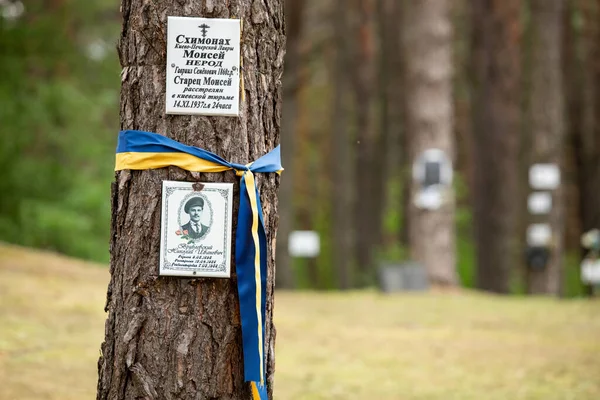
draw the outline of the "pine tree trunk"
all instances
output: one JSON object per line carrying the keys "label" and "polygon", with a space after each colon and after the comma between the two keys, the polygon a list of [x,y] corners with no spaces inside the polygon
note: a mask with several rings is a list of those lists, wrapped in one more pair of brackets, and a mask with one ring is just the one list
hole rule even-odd
{"label": "pine tree trunk", "polygon": [[[540,163],[552,163],[562,167],[564,112],[561,67],[561,36],[563,0],[531,0],[532,24],[532,47],[533,51],[532,64],[531,110],[532,124],[532,157],[531,164]],[[528,268],[527,283],[529,293],[541,293],[558,295],[561,288],[564,234],[563,193],[561,184],[552,194],[552,208],[549,214],[535,217],[535,223],[546,223],[550,225],[553,239],[550,251],[550,258],[544,269]]]}
{"label": "pine tree trunk", "polygon": [[600,230],[600,206],[598,200],[598,193],[600,193],[600,24],[597,20],[600,16],[600,0],[596,0],[594,5],[589,1],[584,3],[588,6],[582,11],[586,12],[584,21],[586,38],[585,38],[587,54],[586,67],[587,71],[584,75],[588,77],[585,96],[586,106],[588,113],[586,123],[582,132],[581,143],[581,155],[583,165],[582,176],[582,225],[584,232],[595,228]]}
{"label": "pine tree trunk", "polygon": [[373,236],[372,245],[374,251],[382,246],[383,237],[382,226],[384,209],[386,204],[387,184],[391,176],[391,166],[389,160],[394,147],[392,131],[390,106],[392,89],[400,89],[392,86],[391,74],[394,58],[397,54],[393,48],[393,31],[388,14],[392,14],[394,4],[386,0],[376,0],[376,23],[379,42],[379,49],[377,59],[378,78],[377,83],[378,133],[374,147],[375,153],[372,157],[372,169],[374,213],[371,217],[371,231]]}
{"label": "pine tree trunk", "polygon": [[[374,220],[374,231],[376,235],[375,245],[383,249],[397,245],[399,238],[395,235],[385,235],[383,222],[388,205],[391,184],[402,180],[401,171],[407,162],[405,155],[406,149],[401,147],[403,102],[403,84],[401,42],[401,24],[397,24],[401,17],[401,4],[393,0],[377,0],[377,22],[380,40],[378,60],[379,64],[378,90],[379,102],[379,135],[377,139],[377,156],[373,158],[376,165],[376,191],[377,209],[381,211]],[[392,205],[396,208],[400,207],[401,197],[399,194]]]}
{"label": "pine tree trunk", "polygon": [[370,0],[355,0],[351,3],[357,23],[351,34],[351,41],[354,45],[354,58],[351,65],[352,77],[351,81],[354,94],[356,122],[356,127],[354,171],[355,175],[354,213],[355,224],[354,247],[356,258],[358,275],[357,284],[362,287],[370,283],[372,276],[372,270],[374,236],[372,220],[380,214],[374,197],[375,188],[373,175],[375,139],[371,108],[371,101],[374,96],[373,88],[374,48],[371,19],[372,13],[372,5]]}
{"label": "pine tree trunk", "polygon": [[331,143],[332,155],[330,164],[332,191],[331,201],[332,219],[332,263],[337,279],[337,285],[341,290],[349,289],[352,285],[352,206],[353,186],[352,175],[348,167],[351,163],[351,149],[350,138],[348,134],[348,104],[344,101],[348,94],[347,88],[348,82],[347,66],[349,62],[349,49],[345,39],[348,33],[348,12],[346,8],[346,0],[336,0],[333,17],[334,40],[336,44],[335,54],[331,70],[333,90],[332,101],[332,130]]}
{"label": "pine tree trunk", "polygon": [[564,204],[569,206],[564,207],[565,215],[565,253],[571,252],[575,254],[579,253],[581,230],[580,211],[579,162],[577,151],[577,143],[579,134],[582,128],[583,111],[582,84],[582,63],[577,51],[581,41],[580,31],[573,22],[573,17],[578,12],[574,0],[566,0],[562,20],[562,73],[565,103],[565,137],[564,184],[565,188],[564,197]]}
{"label": "pine tree trunk", "polygon": [[[583,25],[581,41],[583,70],[582,71],[582,126],[575,139],[580,193],[580,221],[582,232],[586,232],[592,229],[600,229],[600,206],[598,202],[598,193],[600,193],[600,60],[600,24],[598,20],[600,16],[600,0],[579,0],[577,4],[583,21]],[[593,295],[593,287],[588,285],[586,291],[588,295]],[[583,250],[581,255],[585,255],[588,250]]]}
{"label": "pine tree trunk", "polygon": [[[405,16],[406,97],[407,111],[406,120],[410,146],[410,155],[413,162],[424,151],[429,148],[439,148],[451,159],[454,153],[452,91],[452,26],[450,18],[450,1],[422,0],[409,3]],[[411,200],[410,236],[413,258],[424,265],[433,284],[442,285],[456,285],[454,204],[454,200],[452,195],[438,210],[419,210]],[[413,180],[411,192],[413,196],[417,193],[419,184]]]}
{"label": "pine tree trunk", "polygon": [[294,226],[294,185],[293,158],[295,147],[296,127],[298,120],[298,99],[299,87],[304,83],[300,78],[301,46],[303,13],[305,0],[285,0],[286,14],[286,27],[287,49],[286,53],[283,80],[283,96],[281,146],[282,150],[282,161],[286,167],[286,178],[281,183],[279,195],[280,204],[279,211],[280,219],[277,242],[277,265],[276,284],[277,288],[292,288],[295,284],[291,258],[288,252],[288,238]]}
{"label": "pine tree trunk", "polygon": [[472,54],[474,86],[473,99],[473,111],[474,119],[473,134],[475,174],[475,183],[473,196],[475,236],[477,244],[477,265],[476,284],[478,288],[506,294],[509,290],[511,271],[515,261],[517,238],[517,221],[519,213],[519,181],[518,177],[519,151],[521,76],[520,56],[521,52],[521,0],[490,1],[486,0],[473,0],[473,50]]}
{"label": "pine tree trunk", "polygon": [[[228,160],[244,164],[253,161],[276,146],[279,139],[281,100],[281,81],[285,41],[282,2],[278,0],[258,1],[206,1],[148,2],[141,0],[122,0],[123,27],[118,48],[122,67],[121,112],[121,128],[158,132],[186,144],[197,146],[215,153]],[[189,279],[158,276],[160,239],[161,181],[170,180],[217,182],[236,182],[235,196],[239,196],[238,179],[233,172],[202,174],[197,179],[190,173],[174,167],[153,170],[117,172],[112,192],[111,266],[106,308],[108,315],[100,360],[97,399],[110,400],[139,399],[250,399],[249,385],[244,383],[239,308],[235,275],[230,279]],[[244,19],[241,52],[244,68],[245,100],[241,101],[239,118],[165,115],[166,16],[195,16]],[[277,223],[276,177],[272,174],[256,174],[256,180],[260,191],[269,248],[268,267],[266,334],[266,368],[268,388],[272,392],[275,330],[272,324],[275,234]],[[234,221],[238,214],[234,205]]]}

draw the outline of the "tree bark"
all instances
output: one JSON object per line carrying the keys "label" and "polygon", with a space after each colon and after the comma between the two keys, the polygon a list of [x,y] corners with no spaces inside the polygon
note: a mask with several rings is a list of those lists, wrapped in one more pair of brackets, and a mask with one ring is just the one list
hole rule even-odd
{"label": "tree bark", "polygon": [[[406,98],[407,109],[406,120],[410,146],[410,154],[412,162],[424,151],[429,148],[439,148],[451,159],[454,155],[452,89],[452,26],[450,16],[450,1],[427,0],[409,2],[405,20]],[[425,266],[431,282],[438,285],[456,285],[454,203],[454,196],[450,196],[438,210],[426,210],[418,209],[411,200],[410,234],[412,257]],[[411,199],[416,195],[420,184],[412,180]]]}
{"label": "tree bark", "polygon": [[298,98],[299,88],[303,83],[300,77],[302,24],[305,0],[285,0],[286,18],[286,32],[287,46],[283,79],[283,97],[281,145],[282,149],[282,161],[286,167],[286,178],[281,183],[279,195],[280,204],[279,211],[280,221],[278,230],[277,251],[277,265],[276,284],[277,288],[292,288],[295,284],[295,280],[292,265],[292,260],[288,252],[288,238],[294,226],[294,185],[293,156],[295,148],[295,143],[298,108]]}
{"label": "tree bark", "polygon": [[[598,202],[598,193],[600,193],[600,59],[600,25],[598,21],[600,14],[600,0],[578,0],[577,5],[583,21],[583,27],[581,32],[582,76],[582,88],[581,99],[582,109],[581,128],[575,137],[575,144],[578,172],[580,194],[579,198],[580,220],[581,229],[584,233],[592,229],[600,229],[600,206]],[[587,286],[586,291],[588,295],[593,294],[593,286]],[[582,250],[582,256],[586,255],[586,250]]]}
{"label": "tree bark", "polygon": [[562,71],[565,105],[565,125],[564,178],[563,182],[564,192],[564,204],[569,206],[564,208],[565,216],[565,253],[573,252],[573,254],[578,254],[580,247],[581,226],[580,215],[579,161],[577,151],[577,140],[582,127],[583,112],[582,83],[582,67],[581,58],[578,54],[581,42],[581,36],[580,29],[576,28],[572,18],[578,11],[575,4],[575,0],[566,0],[562,20]]}
{"label": "tree bark", "polygon": [[514,199],[520,199],[518,174],[521,88],[521,69],[520,65],[521,41],[521,0],[490,1],[486,0],[473,0],[473,49],[472,54],[474,86],[473,97],[473,107],[474,123],[473,128],[474,162],[477,167],[474,178],[475,184],[473,196],[474,204],[474,221],[477,250],[477,265],[476,284],[479,289],[502,293],[508,293],[512,267],[515,263],[515,252],[517,240],[517,223],[519,208]]}
{"label": "tree bark", "polygon": [[[562,169],[564,129],[564,112],[562,80],[561,45],[563,0],[531,0],[532,32],[532,72],[531,105],[532,131],[532,153],[531,164],[540,163],[552,163]],[[528,292],[534,294],[553,294],[558,295],[561,289],[564,233],[563,193],[562,184],[552,193],[552,208],[549,214],[534,217],[535,222],[549,224],[552,231],[552,243],[550,249],[550,258],[545,268],[541,269],[527,268],[527,282]]]}
{"label": "tree bark", "polygon": [[381,248],[383,239],[382,224],[383,214],[386,203],[387,183],[391,176],[388,159],[394,145],[392,133],[390,110],[392,88],[391,74],[394,56],[397,56],[397,52],[393,52],[392,30],[390,25],[389,14],[391,14],[393,4],[386,0],[376,0],[376,22],[379,45],[377,59],[377,69],[378,73],[377,86],[377,106],[378,134],[375,139],[374,148],[375,153],[371,156],[372,162],[371,180],[373,181],[373,194],[374,212],[371,216],[371,231],[373,236],[372,245],[372,251]]}
{"label": "tree bark", "polygon": [[380,215],[374,196],[376,189],[373,178],[374,170],[375,131],[371,112],[373,93],[373,80],[374,56],[372,26],[372,5],[370,0],[354,0],[352,8],[357,19],[357,27],[353,30],[354,58],[351,68],[352,74],[352,86],[354,93],[356,124],[355,158],[354,162],[355,180],[354,212],[355,224],[354,247],[356,256],[358,279],[356,283],[360,286],[364,286],[370,283],[372,277],[373,247],[374,242],[373,219]]}
{"label": "tree bark", "polygon": [[[200,147],[215,153],[228,160],[244,164],[253,161],[275,147],[279,139],[281,103],[281,79],[285,42],[282,0],[268,0],[148,2],[141,0],[122,0],[123,26],[118,47],[122,67],[121,110],[121,128],[158,132],[183,143]],[[98,367],[99,373],[97,399],[251,399],[249,385],[244,383],[240,318],[235,275],[230,279],[188,279],[158,276],[160,238],[161,180],[236,182],[235,196],[240,196],[235,172],[200,174],[198,178],[176,167],[152,170],[118,172],[112,189],[111,260],[106,309],[108,316]],[[239,118],[165,115],[166,19],[168,15],[243,19],[241,50],[243,61],[244,94],[241,98]],[[269,249],[265,351],[268,392],[272,394],[275,331],[272,322],[278,178],[273,174],[257,174]],[[234,222],[238,207],[234,206]]]}
{"label": "tree bark", "polygon": [[[383,222],[387,210],[390,184],[401,180],[400,170],[407,161],[402,152],[406,150],[400,147],[400,143],[402,124],[402,97],[401,48],[400,43],[401,29],[399,23],[401,12],[401,5],[392,0],[377,0],[377,20],[379,41],[378,68],[378,126],[379,134],[376,140],[376,155],[373,159],[374,165],[375,194],[376,210],[380,211],[373,219],[373,231],[375,235],[374,245],[376,249],[384,249],[398,242],[398,237],[385,237]],[[393,205],[398,208],[400,195]]]}
{"label": "tree bark", "polygon": [[337,279],[337,286],[341,289],[349,289],[352,285],[352,210],[353,186],[352,175],[348,169],[351,164],[351,152],[350,137],[348,133],[348,104],[344,101],[348,95],[347,87],[349,83],[347,69],[349,61],[349,49],[345,39],[348,34],[348,14],[346,0],[337,0],[333,15],[334,37],[336,48],[332,71],[333,88],[332,103],[332,118],[333,124],[331,142],[332,154],[330,167],[332,187],[331,205],[332,213],[332,263]]}
{"label": "tree bark", "polygon": [[600,13],[600,1],[596,0],[595,4],[590,4],[584,9],[586,13],[584,20],[586,39],[585,37],[587,52],[586,67],[588,71],[585,75],[589,75],[590,86],[586,86],[588,92],[584,94],[589,112],[581,137],[581,155],[583,167],[582,196],[582,223],[584,232],[594,228],[600,229],[600,206],[598,202],[598,193],[600,193],[600,65],[600,30],[598,20]]}

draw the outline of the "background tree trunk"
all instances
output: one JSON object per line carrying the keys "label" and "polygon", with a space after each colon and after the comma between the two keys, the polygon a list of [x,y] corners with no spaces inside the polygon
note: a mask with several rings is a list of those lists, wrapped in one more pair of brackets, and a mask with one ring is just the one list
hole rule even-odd
{"label": "background tree trunk", "polygon": [[377,251],[381,248],[383,240],[383,215],[386,204],[388,184],[394,176],[390,173],[393,167],[389,156],[396,150],[393,132],[398,130],[398,126],[393,127],[390,107],[392,103],[392,89],[399,89],[393,87],[391,77],[393,69],[394,58],[399,56],[393,46],[395,37],[393,28],[397,26],[393,24],[389,15],[394,13],[395,3],[385,0],[376,0],[376,17],[375,22],[379,42],[377,58],[377,97],[376,101],[377,107],[377,135],[374,146],[374,153],[372,157],[372,170],[374,213],[371,217],[371,231],[373,236],[371,253],[375,256]]}
{"label": "background tree trunk", "polygon": [[596,0],[595,4],[590,1],[584,2],[583,14],[584,18],[584,43],[586,54],[585,66],[587,71],[583,74],[587,79],[584,88],[585,107],[588,114],[584,118],[585,123],[580,140],[580,154],[582,165],[581,199],[582,203],[582,227],[584,232],[594,228],[600,229],[600,207],[598,203],[598,193],[600,193],[600,31],[598,19],[600,15],[600,0]]}
{"label": "background tree trunk", "polygon": [[337,0],[332,16],[336,46],[334,60],[331,73],[333,82],[331,141],[332,155],[330,164],[332,191],[331,201],[332,219],[332,264],[337,277],[337,284],[340,289],[349,289],[352,285],[352,220],[352,210],[353,186],[352,175],[349,169],[351,162],[351,151],[349,129],[347,117],[348,103],[344,101],[347,97],[348,92],[347,87],[349,83],[347,69],[350,61],[349,54],[349,48],[346,40],[348,33],[348,13],[346,0]]}
{"label": "background tree trunk", "polygon": [[[407,108],[406,119],[407,133],[409,137],[411,164],[427,148],[437,148],[443,150],[450,159],[454,154],[452,91],[452,27],[449,1],[420,0],[409,2],[405,15],[406,104]],[[423,210],[417,208],[412,200],[418,189],[418,184],[412,180],[410,211],[411,247],[414,259],[422,263],[427,270],[430,279],[434,284],[449,285],[456,285],[454,203],[453,195],[437,210]]]}
{"label": "background tree trunk", "polygon": [[397,247],[400,240],[399,234],[387,231],[384,226],[384,222],[391,208],[395,209],[399,216],[400,225],[396,231],[403,229],[404,223],[402,215],[407,214],[402,206],[402,194],[399,186],[404,178],[402,173],[408,162],[406,155],[407,149],[401,144],[403,129],[404,96],[403,85],[401,33],[403,28],[397,21],[401,21],[402,4],[393,0],[377,0],[377,21],[379,36],[378,75],[379,116],[379,134],[377,138],[377,154],[374,158],[377,183],[376,196],[380,213],[375,220],[376,248],[382,250],[382,254],[389,254],[389,249]]}
{"label": "background tree trunk", "polygon": [[577,143],[583,124],[583,101],[582,94],[583,73],[581,59],[579,52],[581,45],[581,29],[575,26],[573,22],[574,17],[579,11],[575,0],[566,0],[562,17],[562,77],[564,91],[565,113],[565,134],[564,167],[563,180],[564,196],[563,201],[566,206],[563,209],[565,213],[565,253],[578,254],[580,247],[581,225],[580,216],[579,159],[577,152]]}
{"label": "background tree trunk", "polygon": [[286,30],[286,50],[283,85],[282,129],[281,140],[282,162],[286,169],[286,178],[281,183],[279,194],[280,205],[279,210],[279,222],[277,242],[277,265],[276,284],[277,288],[291,288],[295,286],[295,281],[292,260],[288,252],[288,237],[294,226],[294,185],[293,156],[296,145],[296,126],[297,122],[299,89],[302,84],[300,76],[302,25],[305,0],[285,0]]}
{"label": "background tree trunk", "polygon": [[356,25],[346,40],[353,42],[354,57],[350,67],[352,72],[351,86],[354,92],[356,122],[355,157],[354,217],[355,221],[354,249],[356,256],[358,279],[356,283],[360,286],[364,286],[370,283],[372,276],[373,246],[374,240],[373,219],[380,215],[375,198],[376,187],[373,166],[373,161],[375,142],[375,133],[371,109],[371,101],[375,98],[373,89],[374,77],[374,45],[372,27],[373,3],[369,0],[354,0],[352,9],[356,20]]}
{"label": "background tree trunk", "polygon": [[[531,107],[532,129],[532,150],[531,165],[537,163],[553,163],[562,170],[563,151],[564,113],[561,61],[561,45],[563,0],[531,0],[532,32],[532,68]],[[549,261],[544,269],[527,268],[527,285],[529,293],[542,293],[558,295],[561,287],[564,240],[563,190],[561,185],[552,192],[552,208],[550,213],[534,217],[536,223],[548,223],[552,230],[553,237]]]}
{"label": "background tree trunk", "polygon": [[[285,43],[283,7],[280,0],[256,1],[251,0],[202,2],[187,0],[159,3],[140,0],[122,0],[123,30],[118,48],[122,67],[121,128],[158,132],[183,143],[204,148],[228,160],[244,164],[256,159],[276,146],[279,139],[281,100],[281,78]],[[231,279],[188,279],[157,276],[160,244],[160,204],[162,180],[194,180],[190,173],[174,167],[157,170],[117,172],[112,194],[111,263],[111,280],[108,288],[106,332],[99,364],[98,399],[250,399],[249,385],[244,383],[239,308],[235,276]],[[244,19],[241,52],[244,67],[245,101],[240,101],[240,118],[165,115],[166,15],[195,16]],[[275,245],[277,220],[276,175],[257,174],[269,247],[268,268],[266,335],[267,381],[271,393],[274,367],[274,331],[272,323]],[[200,180],[212,182],[236,182],[235,196],[239,196],[238,178],[231,172],[200,175]],[[234,222],[238,209],[234,205]]]}
{"label": "background tree trunk", "polygon": [[[583,22],[581,45],[582,62],[583,66],[582,71],[582,126],[575,138],[576,158],[578,162],[578,172],[580,196],[580,219],[581,229],[583,233],[593,229],[600,229],[600,206],[598,202],[598,193],[600,193],[600,60],[600,24],[598,20],[600,16],[600,0],[579,0],[577,3]],[[587,294],[593,294],[593,287],[589,285],[586,289]],[[582,250],[582,257],[587,251]]]}
{"label": "background tree trunk", "polygon": [[375,142],[375,134],[372,115],[372,100],[375,99],[373,87],[374,79],[374,42],[372,22],[373,10],[373,3],[369,0],[354,0],[350,8],[352,25],[347,38],[352,44],[351,48],[352,54],[350,87],[353,92],[354,108],[353,107],[355,133],[354,142],[354,195],[353,199],[354,219],[354,249],[357,272],[355,282],[359,287],[367,285],[370,279],[371,270],[373,234],[372,230],[372,220],[376,214],[374,194],[375,186],[372,178],[373,170],[372,158]]}
{"label": "background tree trunk", "polygon": [[475,237],[477,244],[477,265],[476,284],[478,288],[506,294],[509,290],[511,271],[515,261],[515,247],[517,240],[517,221],[519,214],[519,182],[518,175],[521,87],[521,0],[490,1],[486,0],[473,0],[473,49],[472,54],[474,86],[473,97],[473,112],[474,118],[473,133],[475,176],[475,185],[473,194]]}

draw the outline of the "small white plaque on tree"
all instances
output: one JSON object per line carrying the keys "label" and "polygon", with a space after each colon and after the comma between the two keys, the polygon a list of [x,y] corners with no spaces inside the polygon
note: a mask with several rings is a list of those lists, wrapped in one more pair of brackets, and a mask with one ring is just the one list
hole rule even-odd
{"label": "small white plaque on tree", "polygon": [[528,226],[526,235],[527,237],[527,244],[532,247],[546,247],[551,244],[552,236],[552,231],[550,225],[541,223],[539,224],[533,224]]}
{"label": "small white plaque on tree", "polygon": [[233,184],[227,183],[202,183],[163,181],[161,225],[160,275],[199,277],[230,277]]}
{"label": "small white plaque on tree", "polygon": [[531,214],[537,215],[546,214],[550,213],[552,206],[552,196],[550,192],[534,192],[529,195],[528,200],[528,209]]}
{"label": "small white plaque on tree", "polygon": [[560,183],[560,170],[557,164],[550,163],[546,164],[535,164],[530,167],[529,174],[529,180],[531,187],[535,189],[552,190],[557,188]]}
{"label": "small white plaque on tree", "polygon": [[239,19],[219,19],[169,16],[167,30],[166,114],[233,116],[239,116],[240,47],[240,39],[241,27]]}
{"label": "small white plaque on tree", "polygon": [[583,283],[588,284],[600,284],[600,260],[584,259],[581,264],[581,279]]}
{"label": "small white plaque on tree", "polygon": [[293,257],[308,257],[310,258],[318,256],[320,252],[320,239],[318,233],[314,231],[294,231],[290,233],[288,240],[288,248],[289,254]]}

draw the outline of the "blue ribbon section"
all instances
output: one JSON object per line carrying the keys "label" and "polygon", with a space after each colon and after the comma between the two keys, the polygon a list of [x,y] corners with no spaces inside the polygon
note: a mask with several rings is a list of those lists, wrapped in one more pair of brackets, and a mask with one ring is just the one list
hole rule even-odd
{"label": "blue ribbon section", "polygon": [[[235,256],[243,340],[244,374],[245,380],[251,382],[251,391],[255,400],[267,400],[265,361],[266,350],[265,341],[267,266],[267,243],[260,197],[254,181],[253,173],[269,173],[282,171],[279,146],[249,165],[231,163],[216,155],[203,149],[185,145],[161,135],[149,132],[129,130],[120,132],[118,141],[116,170],[127,169],[141,169],[158,168],[171,165],[189,169],[190,163],[181,161],[181,153],[188,154],[204,161],[192,166],[195,172],[215,165],[230,169],[236,170],[241,179],[240,200],[236,236],[236,252]],[[153,161],[153,154],[156,155],[156,162]]]}

